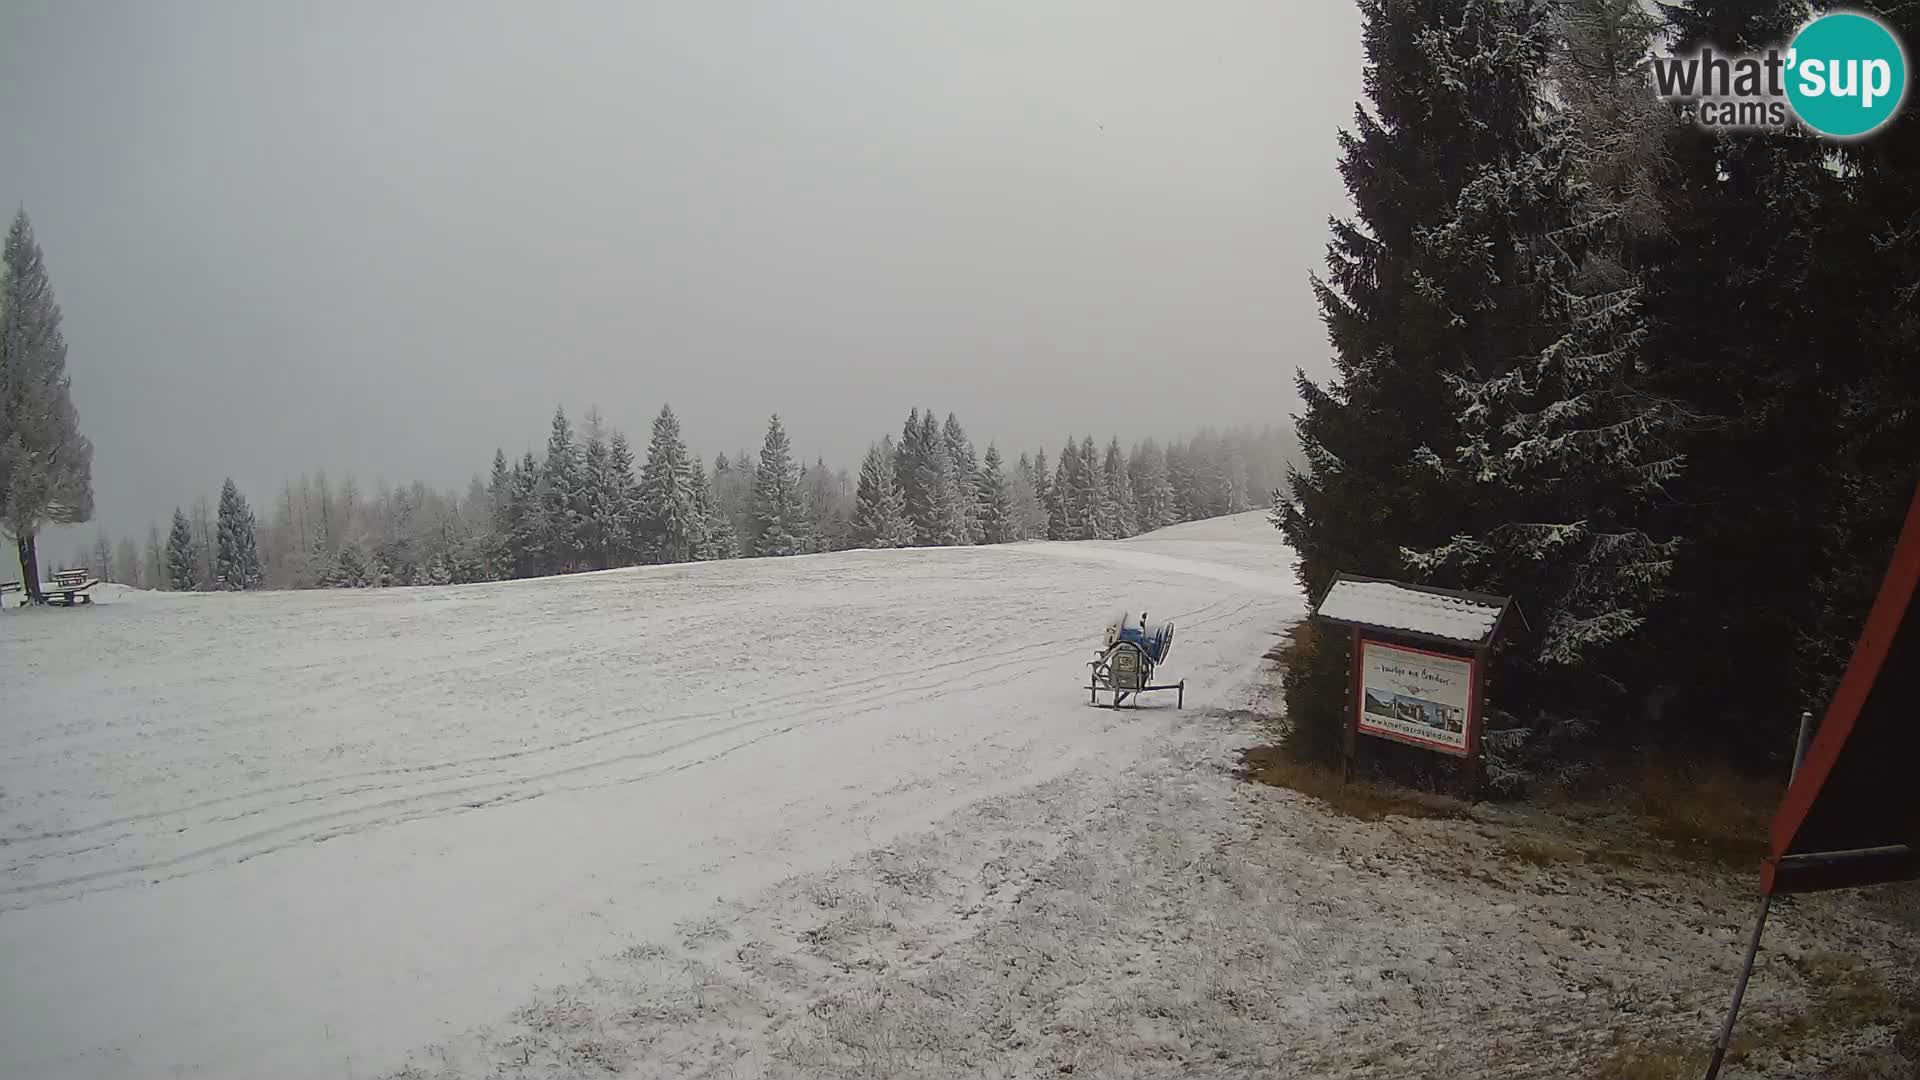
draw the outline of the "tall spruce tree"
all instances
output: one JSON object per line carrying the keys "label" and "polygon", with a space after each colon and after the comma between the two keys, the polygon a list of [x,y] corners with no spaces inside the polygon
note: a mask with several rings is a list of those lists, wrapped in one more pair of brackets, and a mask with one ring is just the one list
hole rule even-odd
{"label": "tall spruce tree", "polygon": [[513,530],[514,518],[512,475],[502,449],[496,448],[488,488],[489,525],[486,558],[501,579],[512,575],[512,560],[507,548],[507,538]]}
{"label": "tall spruce tree", "polygon": [[548,563],[543,572],[552,573],[566,572],[579,567],[586,554],[586,528],[587,518],[585,472],[581,450],[563,408],[556,408],[539,480],[544,525],[547,531],[545,550]]}
{"label": "tall spruce tree", "polygon": [[790,442],[776,413],[771,418],[755,474],[754,501],[755,532],[753,554],[757,556],[786,556],[802,553],[806,541],[806,527],[799,486],[799,472],[792,460]]}
{"label": "tall spruce tree", "polygon": [[913,526],[908,516],[905,497],[898,484],[895,449],[889,441],[870,447],[864,459],[857,483],[851,533],[854,546],[865,548],[890,548],[910,546],[914,539]]}
{"label": "tall spruce tree", "polygon": [[1054,503],[1049,525],[1049,537],[1058,540],[1083,540],[1093,538],[1091,515],[1097,507],[1089,498],[1089,470],[1078,440],[1068,437],[1060,453],[1052,482]]}
{"label": "tall spruce tree", "polygon": [[224,590],[245,590],[259,588],[263,583],[263,572],[257,545],[257,521],[247,501],[230,477],[223,484],[219,502],[214,583],[216,588]]}
{"label": "tall spruce tree", "polygon": [[736,538],[731,522],[720,505],[712,484],[698,457],[693,457],[692,462],[696,515],[700,523],[694,550],[694,559],[704,561],[735,558],[738,553]]}
{"label": "tall spruce tree", "polygon": [[918,444],[921,450],[918,466],[920,472],[919,483],[928,493],[928,514],[923,543],[948,546],[967,543],[964,507],[952,457],[941,425],[930,408],[922,412],[922,427]]}
{"label": "tall spruce tree", "polygon": [[909,518],[914,527],[915,543],[924,546],[950,545],[964,542],[965,529],[945,437],[940,424],[932,411],[915,409],[909,414],[896,455],[899,482],[905,496]]}
{"label": "tall spruce tree", "polygon": [[1016,517],[1009,480],[1003,470],[1001,458],[996,446],[990,443],[980,470],[977,486],[981,494],[978,517],[981,543],[994,544],[1005,543],[1024,538]]}
{"label": "tall spruce tree", "polygon": [[943,429],[943,438],[947,452],[955,523],[954,532],[965,537],[961,542],[975,544],[982,542],[983,535],[979,463],[975,450],[954,413],[948,412]]}
{"label": "tall spruce tree", "polygon": [[[1877,591],[1886,555],[1896,543],[1920,468],[1920,339],[1920,200],[1914,199],[1913,178],[1920,175],[1920,109],[1910,88],[1906,103],[1883,129],[1835,148],[1847,174],[1847,198],[1826,203],[1824,236],[1840,232],[1851,254],[1831,259],[1823,267],[1832,278],[1828,299],[1814,314],[1830,333],[1857,334],[1857,342],[1830,346],[1819,363],[1833,399],[1838,433],[1831,481],[1823,487],[1816,575],[1809,583],[1814,611],[1801,643],[1796,679],[1803,703],[1815,709],[1828,700],[1848,661],[1862,621]],[[1911,88],[1915,42],[1920,42],[1920,5],[1881,2],[1875,12],[1906,44]],[[1798,355],[1778,362],[1805,361]]]}
{"label": "tall spruce tree", "polygon": [[1013,540],[1045,539],[1046,534],[1047,512],[1037,490],[1038,479],[1035,466],[1027,454],[1023,453],[1016,461],[1008,479],[1009,495],[1012,511]]}
{"label": "tall spruce tree", "polygon": [[849,508],[843,505],[842,478],[827,467],[822,457],[811,466],[803,469],[801,485],[803,512],[807,523],[808,551],[818,552],[838,550],[846,545],[851,516]]}
{"label": "tall spruce tree", "polygon": [[513,470],[510,499],[510,527],[504,538],[513,577],[524,578],[550,573],[554,563],[551,553],[552,531],[547,524],[546,504],[542,497],[541,470],[529,450]]}
{"label": "tall spruce tree", "polygon": [[902,495],[916,544],[932,544],[936,532],[935,513],[932,504],[938,493],[928,492],[923,482],[923,463],[928,453],[923,443],[923,428],[918,407],[912,409],[903,426],[900,441],[895,448],[896,483]]}
{"label": "tall spruce tree", "polygon": [[[1558,98],[1577,107],[1550,111],[1539,101],[1540,118],[1514,155],[1481,166],[1456,203],[1453,219],[1429,247],[1460,261],[1489,248],[1508,253],[1505,259],[1481,259],[1479,276],[1455,278],[1451,307],[1478,312],[1468,323],[1491,322],[1509,361],[1486,361],[1445,377],[1460,404],[1460,443],[1443,454],[1422,447],[1420,458],[1473,508],[1472,519],[1444,544],[1406,554],[1414,571],[1455,584],[1512,594],[1531,612],[1534,631],[1508,638],[1529,648],[1531,658],[1513,658],[1507,668],[1545,665],[1529,676],[1547,682],[1529,695],[1540,700],[1583,700],[1576,713],[1603,706],[1590,676],[1602,673],[1607,654],[1638,631],[1663,593],[1677,544],[1647,533],[1654,501],[1678,471],[1674,409],[1652,393],[1641,351],[1646,332],[1634,262],[1631,219],[1653,186],[1641,169],[1621,167],[1645,157],[1605,151],[1650,137],[1621,102],[1646,95],[1645,58],[1651,50],[1652,22],[1610,0],[1582,0],[1563,23]],[[1520,27],[1538,42],[1514,62],[1538,63],[1553,45],[1544,22]]]}
{"label": "tall spruce tree", "polygon": [[1236,514],[1244,512],[1250,508],[1248,467],[1245,458],[1237,447],[1228,452],[1223,478],[1225,493],[1224,514]]}
{"label": "tall spruce tree", "polygon": [[[1356,107],[1352,128],[1342,131],[1340,169],[1358,216],[1333,223],[1326,279],[1313,280],[1334,351],[1335,378],[1325,387],[1297,372],[1296,381],[1305,409],[1298,423],[1307,470],[1288,475],[1292,497],[1275,508],[1275,519],[1300,557],[1298,573],[1308,594],[1318,598],[1338,571],[1393,578],[1409,573],[1403,551],[1431,551],[1476,528],[1478,506],[1445,472],[1428,467],[1436,450],[1464,444],[1453,393],[1459,379],[1495,374],[1486,367],[1539,353],[1537,281],[1526,279],[1521,251],[1548,223],[1534,205],[1538,187],[1552,184],[1554,168],[1539,147],[1540,79],[1547,62],[1546,6],[1481,0],[1361,0],[1366,89],[1373,108]],[[1289,673],[1287,696],[1301,750],[1328,756],[1337,753],[1345,661],[1334,648],[1323,648]],[[1455,570],[1434,565],[1429,574],[1442,585]]]}
{"label": "tall spruce tree", "polygon": [[603,530],[609,541],[613,565],[622,566],[632,565],[642,557],[642,497],[634,453],[624,433],[616,430],[610,438],[606,466],[607,472]]}
{"label": "tall spruce tree", "polygon": [[665,405],[653,423],[652,436],[640,480],[640,516],[646,536],[645,548],[651,561],[672,563],[691,560],[705,525],[697,505],[691,457],[683,441],[679,424],[670,407]]}
{"label": "tall spruce tree", "polygon": [[1132,473],[1136,494],[1136,515],[1139,526],[1144,532],[1160,528],[1176,522],[1173,493],[1164,450],[1152,439],[1147,439],[1137,448]]}
{"label": "tall spruce tree", "polygon": [[176,507],[166,546],[166,578],[169,588],[174,591],[193,591],[197,586],[197,581],[192,530],[188,517],[180,508]]}
{"label": "tall spruce tree", "polygon": [[1053,534],[1052,524],[1056,510],[1056,493],[1053,481],[1054,472],[1049,469],[1045,451],[1043,447],[1036,450],[1029,473],[1040,512],[1040,518],[1035,537],[1045,539],[1060,539]]}
{"label": "tall spruce tree", "polygon": [[1116,534],[1112,503],[1109,498],[1104,469],[1091,435],[1082,438],[1078,459],[1080,464],[1078,501],[1082,508],[1084,523],[1080,528],[1082,538],[1101,539],[1112,539]]}
{"label": "tall spruce tree", "polygon": [[615,519],[617,511],[606,424],[596,408],[590,408],[583,420],[583,430],[580,442],[579,507],[581,518],[578,536],[583,559],[592,569],[607,569],[613,565],[613,549],[617,540]]}
{"label": "tall spruce tree", "polygon": [[0,531],[15,540],[26,595],[31,602],[44,602],[35,540],[45,525],[84,522],[92,518],[91,444],[79,431],[77,413],[72,403],[61,317],[41,251],[23,209],[17,213],[8,232],[0,265]]}
{"label": "tall spruce tree", "polygon": [[1105,492],[1108,502],[1114,537],[1132,536],[1141,530],[1139,522],[1133,482],[1128,470],[1126,459],[1122,454],[1117,437],[1110,439],[1104,463]]}
{"label": "tall spruce tree", "polygon": [[[1819,651],[1802,638],[1822,607],[1813,583],[1833,564],[1825,543],[1834,518],[1827,494],[1848,489],[1832,468],[1849,433],[1841,407],[1863,326],[1880,324],[1898,306],[1888,281],[1852,295],[1864,302],[1842,314],[1838,281],[1870,267],[1876,243],[1862,234],[1897,232],[1859,221],[1845,168],[1835,168],[1834,147],[1799,129],[1764,133],[1714,132],[1681,122],[1669,134],[1671,161],[1659,186],[1666,236],[1646,257],[1640,301],[1648,332],[1642,348],[1658,394],[1682,401],[1692,417],[1680,445],[1687,467],[1669,483],[1650,534],[1682,539],[1655,626],[1641,653],[1647,681],[1678,688],[1671,712],[1688,717],[1688,733],[1719,750],[1741,744],[1767,754],[1792,738],[1795,707],[1825,707],[1804,664]],[[1731,56],[1788,42],[1806,15],[1804,5],[1780,0],[1697,0],[1662,7],[1669,21],[1666,47],[1683,56],[1707,44]],[[1858,615],[1846,618],[1841,649],[1849,651],[1859,628]],[[1871,559],[1875,579],[1884,570],[1884,548]],[[1903,202],[1911,214],[1911,173]],[[1700,644],[1713,643],[1704,663]]]}

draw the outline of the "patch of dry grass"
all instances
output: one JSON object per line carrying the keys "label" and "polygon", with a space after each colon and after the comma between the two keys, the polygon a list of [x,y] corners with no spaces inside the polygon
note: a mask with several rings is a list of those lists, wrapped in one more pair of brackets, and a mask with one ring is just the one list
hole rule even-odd
{"label": "patch of dry grass", "polygon": [[1723,765],[1666,759],[1644,759],[1627,779],[1627,794],[1648,823],[1650,833],[1674,846],[1680,853],[1723,863],[1751,867],[1765,857],[1768,829],[1784,789],[1782,783],[1744,776]]}
{"label": "patch of dry grass", "polygon": [[1614,1047],[1609,1053],[1596,1060],[1586,1075],[1588,1080],[1689,1080],[1702,1074],[1710,1052],[1701,1047],[1673,1042],[1652,1043],[1616,1035]]}
{"label": "patch of dry grass", "polygon": [[1513,834],[1502,840],[1501,852],[1504,858],[1538,867],[1585,864],[1588,860],[1587,853],[1571,844],[1552,838],[1534,834]]}
{"label": "patch of dry grass", "polygon": [[1241,750],[1239,775],[1246,780],[1291,790],[1321,801],[1337,813],[1362,820],[1377,821],[1392,816],[1415,818],[1470,818],[1470,807],[1460,799],[1364,780],[1345,781],[1341,771],[1327,766],[1297,760],[1281,745],[1268,745]]}

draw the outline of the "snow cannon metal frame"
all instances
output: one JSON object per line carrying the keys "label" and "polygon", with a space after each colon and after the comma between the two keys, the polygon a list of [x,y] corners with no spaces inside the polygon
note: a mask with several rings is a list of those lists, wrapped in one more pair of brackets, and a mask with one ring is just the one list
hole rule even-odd
{"label": "snow cannon metal frame", "polygon": [[1090,705],[1100,706],[1102,692],[1112,695],[1111,708],[1120,709],[1129,697],[1136,698],[1145,692],[1174,691],[1178,693],[1176,708],[1184,708],[1184,679],[1174,684],[1153,685],[1153,671],[1170,653],[1174,632],[1173,623],[1153,624],[1143,612],[1135,623],[1130,613],[1121,613],[1106,629],[1104,645],[1090,665]]}

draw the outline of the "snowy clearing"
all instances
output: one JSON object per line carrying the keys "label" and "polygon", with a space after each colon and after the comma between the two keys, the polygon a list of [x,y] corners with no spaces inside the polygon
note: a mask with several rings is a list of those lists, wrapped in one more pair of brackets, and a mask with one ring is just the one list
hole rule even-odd
{"label": "snowy clearing", "polygon": [[578,985],[614,957],[681,941],[684,930],[795,876],[821,873],[983,801],[1066,785],[1096,793],[1109,789],[1178,722],[1169,702],[1118,715],[1085,706],[1085,664],[1111,611],[1127,605],[1180,625],[1168,676],[1188,678],[1188,713],[1243,703],[1261,654],[1301,608],[1286,550],[1259,513],[1182,526],[1132,541],[830,555],[653,568],[491,585],[321,593],[116,597],[76,610],[10,612],[0,620],[0,853],[1,1075],[43,1078],[173,1075],[297,1078],[383,1075],[415,1051],[500,1022],[542,988]]}
{"label": "snowy clearing", "polygon": [[[1753,875],[1641,852],[1633,825],[1483,805],[1467,820],[1354,821],[1298,794],[1236,779],[1236,751],[1271,737],[1275,673],[1262,656],[1300,609],[1287,552],[1259,515],[1240,515],[1119,542],[866,553],[648,569],[486,586],[348,593],[116,597],[141,602],[0,617],[6,723],[0,731],[0,1077],[646,1077],[1417,1076],[1525,1078],[1666,1076],[1631,1055],[1693,1054],[1712,1037],[1751,914]],[[1908,892],[1802,897],[1775,910],[1728,1078],[1824,1076],[1905,1080],[1920,1052],[1920,998],[1910,946],[1920,911]],[[1188,709],[1089,710],[1080,681],[1105,617],[1127,603],[1180,624],[1168,675],[1189,678]]]}

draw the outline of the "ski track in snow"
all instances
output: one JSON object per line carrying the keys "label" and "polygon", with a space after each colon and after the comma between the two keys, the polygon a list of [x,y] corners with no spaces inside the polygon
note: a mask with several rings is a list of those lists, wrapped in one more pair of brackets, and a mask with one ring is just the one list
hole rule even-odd
{"label": "ski track in snow", "polygon": [[871,552],[636,569],[521,582],[428,589],[212,596],[104,596],[93,608],[0,616],[0,961],[12,975],[0,989],[0,1076],[381,1076],[413,1049],[499,1020],[540,987],[575,983],[607,958],[657,942],[797,875],[820,873],[983,802],[1066,784],[1096,800],[1180,721],[1165,697],[1123,714],[1086,708],[1085,667],[1108,615],[1122,606],[1179,624],[1168,676],[1188,679],[1188,711],[1242,703],[1260,655],[1302,608],[1288,553],[1259,513],[1113,542]]}

